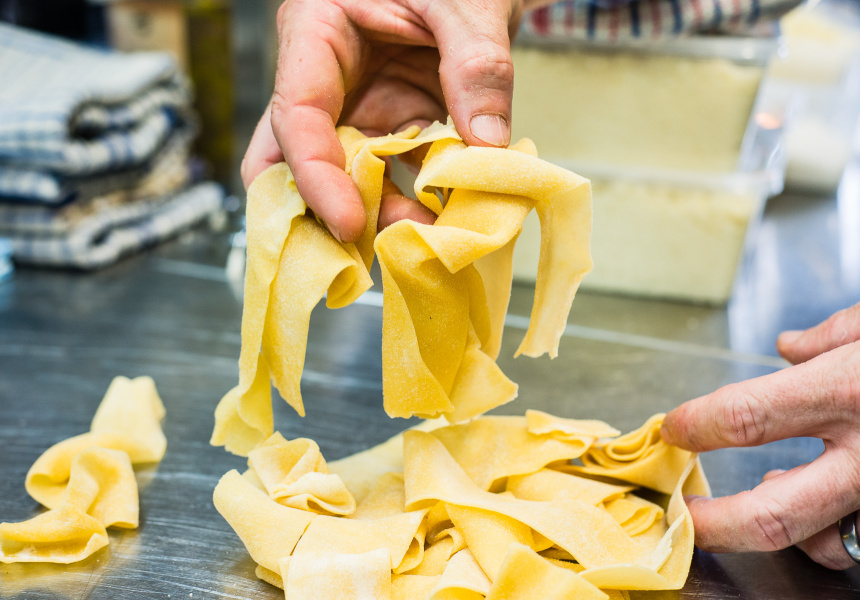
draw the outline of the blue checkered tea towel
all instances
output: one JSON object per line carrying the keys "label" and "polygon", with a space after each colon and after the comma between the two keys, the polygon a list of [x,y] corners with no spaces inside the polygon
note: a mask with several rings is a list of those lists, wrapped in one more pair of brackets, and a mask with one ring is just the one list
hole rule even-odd
{"label": "blue checkered tea towel", "polygon": [[38,237],[66,236],[83,220],[103,211],[140,201],[150,201],[154,198],[165,197],[185,189],[191,180],[192,175],[188,157],[190,149],[190,137],[177,142],[157,153],[147,170],[134,179],[103,176],[95,179],[80,188],[80,192],[74,201],[58,206],[30,203],[0,203],[0,236],[11,235]]}
{"label": "blue checkered tea towel", "polygon": [[[89,48],[5,24],[0,24],[0,165],[31,173],[40,171],[72,176],[79,176],[137,165],[149,158],[165,141],[190,102],[189,85],[177,71],[172,57],[163,53],[142,53],[126,54]],[[44,185],[31,181],[28,185]]]}
{"label": "blue checkered tea towel", "polygon": [[192,187],[179,194],[121,205],[101,211],[82,221],[66,235],[58,237],[49,237],[18,235],[9,235],[13,250],[13,258],[16,263],[56,267],[67,267],[89,270],[101,268],[114,263],[124,256],[160,242],[222,210],[224,193],[221,187],[213,183],[203,183]]}
{"label": "blue checkered tea towel", "polygon": [[5,166],[0,161],[0,216],[18,206],[27,207],[56,207],[72,202],[85,202],[95,197],[123,189],[134,187],[154,169],[166,161],[187,161],[190,147],[196,133],[196,127],[188,124],[173,130],[166,141],[145,162],[130,167],[82,176],[66,176],[31,168],[16,166]]}

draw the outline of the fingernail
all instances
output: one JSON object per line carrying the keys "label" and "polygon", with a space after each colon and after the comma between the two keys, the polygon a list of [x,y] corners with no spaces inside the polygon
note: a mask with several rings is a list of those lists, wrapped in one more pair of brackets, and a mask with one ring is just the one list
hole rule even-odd
{"label": "fingernail", "polygon": [[780,344],[784,344],[793,345],[801,336],[805,332],[798,330],[789,330],[781,333],[778,340]]}
{"label": "fingernail", "polygon": [[488,144],[499,147],[504,147],[508,145],[510,140],[510,129],[507,121],[502,115],[494,114],[480,114],[472,117],[470,124],[470,129],[473,136]]}
{"label": "fingernail", "polygon": [[665,421],[664,421],[661,427],[660,433],[663,441],[670,445],[674,445],[674,440],[670,431],[670,430]]}

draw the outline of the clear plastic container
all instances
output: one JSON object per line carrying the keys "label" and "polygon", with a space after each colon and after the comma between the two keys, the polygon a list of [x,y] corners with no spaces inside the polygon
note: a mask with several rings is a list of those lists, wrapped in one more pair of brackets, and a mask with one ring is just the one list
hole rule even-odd
{"label": "clear plastic container", "polygon": [[787,160],[786,186],[798,190],[810,191],[817,194],[834,193],[854,152],[853,137],[860,115],[860,6],[856,1],[824,0],[818,3],[800,6],[782,19],[786,52],[775,59],[769,73],[769,86],[795,103],[795,109],[787,126],[785,139]]}
{"label": "clear plastic container", "polygon": [[[780,141],[786,106],[759,84],[776,44],[775,40],[707,38],[646,45],[551,49],[550,63],[553,88],[589,84],[603,88],[610,110],[599,110],[599,96],[584,102],[566,102],[568,124],[543,102],[518,103],[515,90],[514,132],[534,138],[542,157],[593,180],[594,214],[592,244],[595,268],[582,284],[587,289],[718,304],[728,301],[745,242],[758,223],[766,198],[782,190],[784,170]],[[521,281],[534,281],[539,249],[539,226],[534,218],[527,221],[514,255],[514,276]],[[600,79],[564,83],[558,53],[571,60],[598,57],[608,83],[602,85]],[[556,120],[554,141],[540,138],[544,130],[533,122],[543,113]],[[605,137],[596,144],[564,142],[580,136]],[[516,86],[540,73],[524,76],[515,59]],[[518,124],[538,132],[517,131]],[[583,112],[583,104],[598,108]],[[655,115],[655,106],[667,107]],[[681,89],[673,84],[681,79]]]}

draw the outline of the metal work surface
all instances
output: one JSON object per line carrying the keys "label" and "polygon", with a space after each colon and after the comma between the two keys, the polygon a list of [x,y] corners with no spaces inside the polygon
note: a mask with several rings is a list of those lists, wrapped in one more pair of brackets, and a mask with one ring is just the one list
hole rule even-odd
{"label": "metal work surface", "polygon": [[[283,598],[283,592],[256,579],[253,564],[238,538],[212,506],[212,490],[221,475],[244,461],[208,444],[216,402],[237,380],[241,305],[222,268],[228,251],[225,237],[196,232],[157,250],[95,275],[24,270],[0,287],[0,521],[20,521],[39,513],[39,507],[24,491],[25,473],[49,445],[86,431],[98,403],[114,375],[152,375],[166,406],[167,455],[157,468],[141,469],[141,525],[137,531],[111,531],[111,546],[77,565],[0,565],[0,598],[156,599]],[[772,349],[779,330],[813,325],[834,310],[860,300],[860,194],[849,175],[838,200],[782,197],[771,200],[756,246],[741,275],[733,303],[726,309],[582,293],[576,300],[557,360],[512,358],[530,307],[531,289],[515,287],[500,365],[520,386],[520,398],[497,412],[520,415],[530,406],[568,417],[603,419],[625,431],[639,426],[647,417],[729,383],[775,371],[783,364]],[[312,317],[303,386],[308,415],[302,420],[276,400],[276,427],[287,437],[314,438],[330,461],[374,445],[407,427],[407,421],[389,419],[382,410],[380,353],[381,309],[373,292],[356,305],[333,312],[320,307]],[[689,581],[681,592],[636,594],[636,598],[860,598],[860,567],[840,574],[817,566],[798,551],[790,549],[772,554],[714,555],[696,551]],[[817,457],[822,447],[818,440],[798,439],[753,449],[718,451],[702,457],[717,495],[751,488],[771,468],[789,468]]]}

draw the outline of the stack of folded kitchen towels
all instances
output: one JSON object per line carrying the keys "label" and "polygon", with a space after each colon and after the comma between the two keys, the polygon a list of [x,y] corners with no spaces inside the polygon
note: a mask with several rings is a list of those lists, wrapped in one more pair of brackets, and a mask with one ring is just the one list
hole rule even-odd
{"label": "stack of folded kitchen towels", "polygon": [[189,165],[189,152],[195,129],[189,86],[169,55],[158,53],[123,54],[85,47],[0,23],[0,238],[9,239],[16,263],[91,269],[110,265],[125,255],[158,242],[222,210],[223,190],[214,183],[193,183]]}

